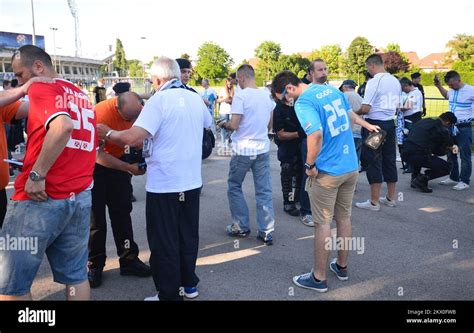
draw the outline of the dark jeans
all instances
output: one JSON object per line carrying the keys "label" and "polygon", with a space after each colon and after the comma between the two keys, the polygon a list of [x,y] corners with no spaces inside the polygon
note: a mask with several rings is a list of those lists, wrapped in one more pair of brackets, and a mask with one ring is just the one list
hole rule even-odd
{"label": "dark jeans", "polygon": [[431,155],[424,153],[420,153],[407,151],[403,151],[402,155],[407,162],[412,166],[413,170],[412,175],[412,179],[416,178],[421,172],[421,168],[427,168],[425,174],[428,178],[430,180],[445,176],[449,174],[450,170],[450,164],[444,160],[436,156]]}
{"label": "dark jeans", "polygon": [[199,216],[200,188],[180,193],[153,193],[147,192],[146,207],[147,236],[151,253],[150,264],[155,285],[159,293],[160,300],[182,300],[180,293],[180,287],[194,287],[200,282],[195,272],[199,241]]}
{"label": "dark jeans", "polygon": [[460,153],[459,153],[461,161],[461,171],[459,172],[458,154],[448,153],[448,159],[452,164],[452,169],[450,174],[450,178],[455,181],[461,181],[469,185],[472,172],[471,148],[472,142],[472,130],[471,126],[458,126],[459,131],[458,135],[454,138],[455,144],[459,146]]}
{"label": "dark jeans", "polygon": [[104,167],[97,164],[94,171],[94,186],[92,190],[92,206],[91,223],[89,245],[89,262],[91,267],[104,267],[106,259],[106,236],[107,232],[106,215],[106,206],[108,209],[113,234],[117,250],[117,254],[121,260],[131,260],[138,257],[139,251],[137,244],[134,242],[131,215],[132,208],[131,195],[131,175],[128,173]]}
{"label": "dark jeans", "polygon": [[0,229],[2,228],[3,224],[7,209],[7,200],[6,189],[2,189],[4,190],[0,190]]}
{"label": "dark jeans", "polygon": [[310,215],[312,214],[311,209],[310,202],[308,194],[305,190],[305,185],[307,177],[304,165],[306,163],[307,151],[307,140],[306,138],[302,140],[301,147],[302,162],[303,168],[303,175],[301,183],[300,196],[300,203],[301,207],[300,212],[301,212],[301,216]]}
{"label": "dark jeans", "polygon": [[[396,163],[396,128],[394,120],[382,121],[368,119],[365,120],[374,125],[378,125],[379,127],[387,132],[386,140],[382,147],[375,151],[363,144],[362,152],[362,156],[365,160],[364,166],[365,164],[367,167],[367,177],[369,184],[375,184],[384,182],[391,183],[397,182],[398,179]],[[362,138],[364,143],[369,134],[368,130],[362,127]]]}
{"label": "dark jeans", "polygon": [[[302,177],[303,166],[301,162],[301,156],[298,151],[297,157],[296,155],[291,162],[289,161],[281,162],[281,182],[283,197],[284,206],[285,205],[293,204],[300,201],[300,192]],[[293,193],[293,179],[295,179],[295,187]]]}

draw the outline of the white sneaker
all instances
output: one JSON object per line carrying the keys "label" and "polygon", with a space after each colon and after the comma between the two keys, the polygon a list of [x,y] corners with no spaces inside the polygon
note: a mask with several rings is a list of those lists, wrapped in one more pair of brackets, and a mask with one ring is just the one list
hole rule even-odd
{"label": "white sneaker", "polygon": [[356,203],[355,206],[362,209],[365,209],[373,211],[380,211],[380,204],[374,205],[372,204],[370,199],[364,202]]}
{"label": "white sneaker", "polygon": [[159,298],[157,293],[155,296],[147,297],[143,300],[145,301],[159,301]]}
{"label": "white sneaker", "polygon": [[459,183],[453,180],[449,177],[439,182],[440,185],[454,185]]}
{"label": "white sneaker", "polygon": [[462,182],[460,182],[452,188],[455,190],[459,191],[467,189],[470,187],[469,185],[461,181]]}
{"label": "white sneaker", "polygon": [[308,214],[308,215],[301,216],[300,219],[303,224],[309,227],[314,227],[314,222],[312,217],[313,216]]}
{"label": "white sneaker", "polygon": [[390,207],[396,207],[397,205],[396,201],[394,200],[390,200],[386,197],[380,197],[379,200],[379,202]]}

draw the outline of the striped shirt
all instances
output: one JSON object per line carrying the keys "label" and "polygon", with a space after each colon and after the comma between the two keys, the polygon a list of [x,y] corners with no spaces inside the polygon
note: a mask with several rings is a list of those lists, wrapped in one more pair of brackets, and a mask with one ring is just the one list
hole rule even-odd
{"label": "striped shirt", "polygon": [[451,112],[455,113],[458,120],[458,124],[472,121],[473,117],[474,105],[474,86],[464,84],[464,86],[458,90],[449,90],[448,93],[449,107]]}

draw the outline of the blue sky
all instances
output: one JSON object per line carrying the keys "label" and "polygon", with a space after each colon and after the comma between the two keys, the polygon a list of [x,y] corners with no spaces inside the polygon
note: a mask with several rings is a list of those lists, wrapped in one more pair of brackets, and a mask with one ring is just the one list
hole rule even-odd
{"label": "blue sky", "polygon": [[[172,1],[120,0],[111,1],[99,0],[75,0],[79,9],[82,56],[101,59],[107,55],[109,46],[118,38],[122,39],[128,59],[150,60],[153,55],[166,55],[176,57],[183,53],[195,55],[199,46],[206,41],[214,41],[226,49],[236,62],[253,57],[254,50],[263,40],[273,40],[280,43],[284,53],[310,51],[323,45],[339,43],[344,50],[357,35],[366,36],[374,46],[384,47],[391,42],[399,43],[403,51],[415,51],[422,57],[433,52],[442,52],[447,41],[457,33],[474,34],[473,11],[473,0],[437,1],[394,0],[387,2],[372,0],[344,0],[319,2],[315,0],[298,0],[290,1],[276,0],[194,1],[188,0]],[[66,0],[34,0],[36,33],[45,36],[47,52],[54,54],[53,37],[50,27],[58,28],[56,35],[57,54],[74,55],[74,22],[69,10]],[[30,0],[0,0],[0,31],[32,33]]]}

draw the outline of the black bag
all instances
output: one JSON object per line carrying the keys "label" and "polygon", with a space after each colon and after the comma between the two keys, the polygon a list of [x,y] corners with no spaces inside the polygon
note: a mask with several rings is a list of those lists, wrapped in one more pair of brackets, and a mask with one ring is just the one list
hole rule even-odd
{"label": "black bag", "polygon": [[211,155],[212,151],[215,146],[215,138],[211,130],[204,129],[202,147],[202,160],[203,160],[207,158]]}
{"label": "black bag", "polygon": [[370,148],[374,150],[378,150],[384,143],[386,139],[387,134],[385,130],[380,129],[379,132],[375,132],[375,131],[369,134],[369,135],[365,141],[365,145]]}

